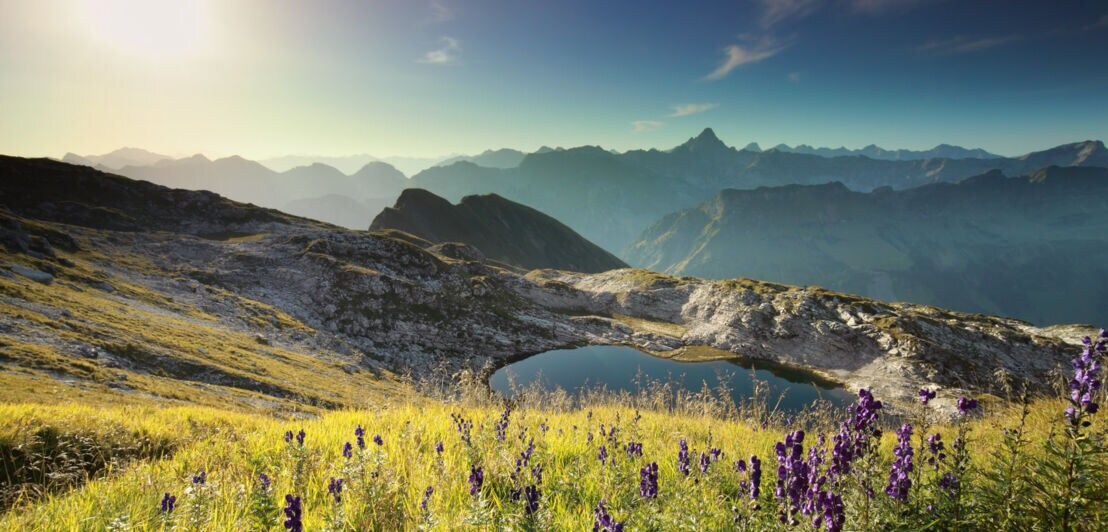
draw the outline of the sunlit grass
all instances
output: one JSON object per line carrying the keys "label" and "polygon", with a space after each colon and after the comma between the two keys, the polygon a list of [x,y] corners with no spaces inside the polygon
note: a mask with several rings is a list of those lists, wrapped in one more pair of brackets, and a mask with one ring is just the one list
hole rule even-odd
{"label": "sunlit grass", "polygon": [[[607,403],[570,411],[526,405],[511,411],[504,440],[498,439],[494,427],[504,409],[489,402],[450,403],[411,395],[402,400],[383,401],[369,409],[334,411],[315,419],[282,419],[196,407],[113,407],[6,405],[0,411],[6,421],[0,440],[13,447],[32,440],[48,426],[62,433],[84,434],[97,441],[156,440],[165,456],[139,456],[131,464],[73,490],[20,503],[0,520],[0,528],[16,530],[99,529],[110,525],[142,530],[167,528],[245,530],[258,526],[251,514],[261,498],[283,508],[285,493],[302,496],[305,529],[409,529],[426,526],[439,530],[517,528],[572,530],[591,528],[595,505],[605,499],[609,513],[633,530],[721,530],[740,525],[753,530],[778,526],[773,490],[776,467],[773,446],[788,431],[802,427],[723,419],[713,416],[636,410]],[[982,475],[1002,449],[997,433],[1019,421],[1017,407],[1002,407],[968,423],[970,459],[966,497],[971,498],[989,481]],[[1042,443],[1058,425],[1064,402],[1045,399],[1032,403],[1026,426],[1030,461],[1042,454]],[[872,522],[897,529],[897,508],[882,491],[895,436],[888,429],[879,443]],[[753,454],[762,458],[764,473],[759,511],[740,489],[733,462]],[[639,469],[651,461],[658,462],[660,495],[651,501],[639,495]],[[541,491],[539,511],[529,516],[510,492],[534,484]],[[678,441],[687,440],[693,459],[693,472],[687,477],[677,470]],[[720,447],[724,456],[703,474],[696,465],[700,452]],[[477,495],[470,495],[468,477],[472,467],[483,467],[485,482]],[[341,503],[336,505],[327,488],[331,477],[346,479]],[[473,423],[469,444],[465,442],[451,415],[459,415]],[[533,437],[534,450],[529,462],[513,479],[518,459]],[[934,425],[948,444],[956,438],[957,426],[947,422]],[[175,511],[163,515],[158,504],[166,492],[178,497]],[[306,435],[303,447],[285,441],[285,432],[303,430]],[[628,457],[623,448],[630,440],[643,444],[643,456]],[[273,480],[269,493],[257,492],[261,472]],[[364,426],[366,449],[358,449],[354,430]],[[615,464],[601,464],[597,453],[603,444]],[[854,508],[849,509],[847,522],[865,528]],[[428,486],[434,488],[425,512],[419,507]],[[207,483],[195,486],[191,476],[206,471]],[[355,446],[352,459],[341,456],[346,441]],[[282,517],[271,514],[268,527],[279,530]],[[1098,420],[1088,431],[1102,434],[1106,426]],[[541,483],[531,473],[535,464],[542,464]],[[810,445],[820,427],[808,426]],[[1108,488],[1103,468],[1096,482]],[[918,467],[925,452],[916,448]],[[438,442],[444,443],[441,455],[434,450]],[[371,440],[380,434],[381,447]]]}

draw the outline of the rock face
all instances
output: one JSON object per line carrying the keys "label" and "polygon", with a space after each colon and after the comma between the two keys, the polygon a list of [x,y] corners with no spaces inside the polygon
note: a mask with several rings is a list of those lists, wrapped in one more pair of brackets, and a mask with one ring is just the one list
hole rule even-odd
{"label": "rock face", "polygon": [[596,272],[628,267],[618,258],[585,239],[557,220],[527,206],[507,200],[494,194],[464,197],[457,205],[452,205],[446,200],[422,189],[408,189],[402,193],[394,206],[383,211],[376,217],[370,227],[370,231],[390,229],[401,230],[435,243],[460,242],[474,246],[491,259],[527,269],[548,268],[586,272]]}
{"label": "rock face", "polygon": [[[16,215],[46,231],[63,232],[75,240],[91,262],[104,269],[94,282],[144,288],[153,302],[197,301],[216,310],[229,297],[286,313],[311,330],[309,344],[300,331],[257,330],[272,345],[336,346],[371,365],[417,375],[440,363],[456,366],[488,359],[498,364],[522,355],[586,344],[628,344],[658,353],[669,353],[687,346],[710,346],[743,356],[803,367],[829,376],[853,388],[873,387],[890,400],[910,400],[920,385],[938,386],[947,398],[963,390],[996,392],[998,369],[1034,385],[1044,386],[1049,371],[1068,362],[1076,330],[1039,329],[1015,320],[955,313],[925,306],[883,303],[815,288],[800,288],[748,280],[714,281],[673,277],[642,270],[623,269],[591,274],[539,269],[523,275],[486,261],[472,250],[452,247],[436,254],[426,242],[402,233],[348,231],[199,193],[177,191],[49,161],[1,158],[0,195]],[[58,282],[93,284],[65,274]],[[85,358],[90,365],[106,357]]]}

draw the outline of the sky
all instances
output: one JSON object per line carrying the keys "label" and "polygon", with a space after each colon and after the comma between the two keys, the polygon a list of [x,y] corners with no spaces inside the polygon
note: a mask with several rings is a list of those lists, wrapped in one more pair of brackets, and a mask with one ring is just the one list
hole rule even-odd
{"label": "sky", "polygon": [[727,144],[798,145],[925,149],[946,142],[1011,156],[1064,143],[1108,137],[1108,4],[1103,1],[879,0],[779,0],[668,2],[605,0],[367,0],[363,1],[235,0],[0,0],[0,153],[25,156],[104,153],[126,145],[172,155],[244,156],[257,159],[285,155],[435,156],[507,147],[531,151],[541,146],[600,145],[610,149],[670,148],[710,126]]}

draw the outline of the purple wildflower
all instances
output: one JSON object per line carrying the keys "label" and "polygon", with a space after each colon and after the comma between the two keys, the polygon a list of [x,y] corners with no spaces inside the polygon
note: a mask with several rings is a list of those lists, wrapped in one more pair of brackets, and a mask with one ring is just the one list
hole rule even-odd
{"label": "purple wildflower", "polygon": [[623,523],[617,522],[613,517],[609,515],[605,506],[605,501],[602,499],[594,511],[594,521],[593,532],[623,532]]}
{"label": "purple wildflower", "polygon": [[356,428],[354,432],[356,437],[356,443],[359,449],[365,449],[366,446],[364,437],[365,431],[363,427],[360,424],[356,426]]}
{"label": "purple wildflower", "polygon": [[382,438],[379,434],[374,436],[372,440],[375,444],[379,446],[383,446],[383,440]]}
{"label": "purple wildflower", "polygon": [[888,485],[884,491],[892,498],[902,503],[907,502],[911,481],[909,474],[913,471],[913,451],[910,441],[912,433],[912,426],[906,423],[897,431],[898,441],[897,446],[893,448],[894,459],[890,473]]}
{"label": "purple wildflower", "polygon": [[171,513],[173,511],[177,499],[176,496],[172,496],[170,493],[166,492],[161,502],[161,512],[165,514]]}
{"label": "purple wildflower", "polygon": [[803,445],[804,433],[801,429],[786,435],[784,442],[777,442],[774,447],[778,462],[777,479],[775,496],[783,504],[778,516],[782,523],[796,524],[795,514],[801,509],[802,499],[809,490],[809,464],[803,458]]}
{"label": "purple wildflower", "polygon": [[524,492],[525,502],[524,510],[527,515],[531,515],[537,511],[539,507],[539,500],[540,492],[536,486],[532,485],[525,488]]}
{"label": "purple wildflower", "polygon": [[284,436],[284,441],[287,443],[291,443],[293,439],[293,433],[290,429],[288,432],[287,430]]}
{"label": "purple wildflower", "polygon": [[471,467],[471,473],[468,478],[470,485],[470,494],[473,495],[477,494],[483,483],[483,470],[479,467]]}
{"label": "purple wildflower", "polygon": [[683,439],[679,441],[678,465],[677,470],[687,476],[690,472],[689,467],[689,460],[690,462],[688,447],[686,440]]}
{"label": "purple wildflower", "polygon": [[196,485],[204,485],[206,482],[206,471],[200,471],[192,477],[192,483]]}
{"label": "purple wildflower", "polygon": [[285,498],[286,504],[284,511],[286,518],[283,526],[291,532],[302,532],[303,528],[302,523],[302,509],[300,497],[287,494]]}
{"label": "purple wildflower", "polygon": [[625,451],[628,457],[630,458],[634,456],[642,457],[642,443],[637,443],[633,441],[629,441],[625,446]]}
{"label": "purple wildflower", "polygon": [[461,440],[467,444],[471,444],[471,437],[472,421],[466,420],[459,414],[452,413],[451,416],[455,423],[456,428],[461,438]]}
{"label": "purple wildflower", "polygon": [[930,389],[926,388],[921,388],[918,392],[920,399],[921,404],[925,406],[929,403],[930,400],[935,398],[937,394],[935,390]]}
{"label": "purple wildflower", "polygon": [[428,510],[428,506],[429,500],[433,492],[433,487],[428,486],[425,491],[420,506],[421,510],[426,511]]}
{"label": "purple wildflower", "polygon": [[501,414],[501,416],[494,426],[496,433],[496,439],[502,441],[506,440],[506,433],[509,423],[510,409],[506,408]]}
{"label": "purple wildflower", "polygon": [[656,462],[652,462],[640,470],[640,495],[644,498],[656,498],[659,492],[658,479],[658,466]]}
{"label": "purple wildflower", "polygon": [[1074,377],[1067,383],[1071,392],[1068,400],[1070,404],[1065,410],[1065,417],[1070,424],[1072,431],[1090,424],[1082,418],[1086,415],[1096,414],[1099,410],[1099,404],[1094,401],[1095,393],[1103,386],[1099,376],[1101,361],[1097,358],[1102,358],[1108,350],[1108,337],[1102,328],[1095,343],[1087,336],[1082,339],[1084,349],[1080,356],[1072,360],[1072,366],[1074,370]]}
{"label": "purple wildflower", "polygon": [[350,442],[346,442],[342,448],[342,456],[347,459],[352,458],[353,454],[353,446]]}
{"label": "purple wildflower", "polygon": [[950,495],[952,495],[957,491],[958,485],[957,479],[952,473],[947,472],[940,478],[938,483],[939,487],[945,491]]}
{"label": "purple wildflower", "polygon": [[823,509],[823,519],[827,532],[841,532],[845,523],[845,506],[840,495],[828,491],[821,492],[821,505]]}
{"label": "purple wildflower", "polygon": [[957,407],[960,413],[964,416],[977,407],[977,400],[972,398],[960,397],[957,401]]}
{"label": "purple wildflower", "polygon": [[328,487],[328,493],[332,495],[336,504],[341,502],[341,495],[343,488],[344,480],[340,478],[331,477]]}
{"label": "purple wildflower", "polygon": [[303,446],[306,435],[305,431],[302,429],[297,433],[295,438],[298,445]]}
{"label": "purple wildflower", "polygon": [[262,491],[268,491],[270,487],[271,483],[271,479],[264,473],[260,473],[258,476]]}
{"label": "purple wildflower", "polygon": [[602,465],[606,463],[608,457],[608,453],[605,445],[600,445],[598,453],[598,457]]}
{"label": "purple wildflower", "polygon": [[850,473],[852,462],[866,454],[880,437],[881,433],[876,424],[879,410],[883,407],[882,403],[874,399],[872,393],[866,389],[860,389],[859,394],[859,400],[851,405],[853,416],[841,423],[839,433],[832,438],[833,443],[830,464],[828,472],[833,484],[840,478]]}
{"label": "purple wildflower", "polygon": [[537,464],[532,468],[531,473],[535,480],[536,484],[542,484],[542,476],[543,468],[541,464]]}
{"label": "purple wildflower", "polygon": [[934,433],[927,437],[929,455],[926,462],[936,470],[938,470],[940,465],[946,458],[944,451],[945,446],[941,439],[941,435],[938,433]]}
{"label": "purple wildflower", "polygon": [[702,474],[707,474],[711,459],[709,453],[701,452],[699,456],[699,462],[700,470]]}
{"label": "purple wildflower", "polygon": [[434,448],[436,454],[440,454],[444,451],[444,447],[443,443],[441,441],[437,442]]}
{"label": "purple wildflower", "polygon": [[750,478],[751,483],[750,494],[752,500],[756,500],[760,494],[760,486],[762,473],[761,466],[761,462],[756,455],[751,455],[750,460],[751,473]]}

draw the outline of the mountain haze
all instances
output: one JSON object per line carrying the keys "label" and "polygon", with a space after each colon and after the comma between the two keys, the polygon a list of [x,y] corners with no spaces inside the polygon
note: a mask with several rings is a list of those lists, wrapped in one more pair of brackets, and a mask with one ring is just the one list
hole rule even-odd
{"label": "mountain haze", "polygon": [[212,191],[233,199],[272,208],[285,209],[295,214],[353,228],[365,228],[380,209],[392,203],[409,182],[403,174],[387,163],[376,161],[369,162],[349,176],[332,166],[318,162],[289,169],[283,172],[276,172],[259,163],[236,156],[213,160],[199,154],[191,157],[174,160],[163,160],[148,166],[126,166],[119,170],[120,174],[175,188]]}

